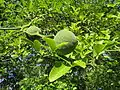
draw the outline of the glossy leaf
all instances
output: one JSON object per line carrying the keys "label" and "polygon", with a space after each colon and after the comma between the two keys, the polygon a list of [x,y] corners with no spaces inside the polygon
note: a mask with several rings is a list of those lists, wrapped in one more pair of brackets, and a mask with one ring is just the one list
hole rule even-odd
{"label": "glossy leaf", "polygon": [[64,42],[62,43],[57,45],[56,48],[57,49],[58,49],[68,44],[68,42]]}
{"label": "glossy leaf", "polygon": [[93,56],[95,57],[99,55],[105,48],[106,45],[104,44],[95,44],[93,47]]}
{"label": "glossy leaf", "polygon": [[35,50],[39,51],[41,46],[41,44],[38,40],[34,40],[34,46]]}
{"label": "glossy leaf", "polygon": [[70,72],[68,71],[72,68],[69,66],[67,66],[62,63],[56,63],[58,64],[54,66],[50,72],[49,77],[49,81],[52,82],[56,80],[64,75],[68,72]]}
{"label": "glossy leaf", "polygon": [[84,68],[86,67],[86,63],[84,61],[80,60],[77,60],[73,62],[73,66],[79,66],[83,68]]}
{"label": "glossy leaf", "polygon": [[44,37],[45,38],[43,38],[50,47],[53,52],[56,48],[56,44],[54,40],[53,39]]}

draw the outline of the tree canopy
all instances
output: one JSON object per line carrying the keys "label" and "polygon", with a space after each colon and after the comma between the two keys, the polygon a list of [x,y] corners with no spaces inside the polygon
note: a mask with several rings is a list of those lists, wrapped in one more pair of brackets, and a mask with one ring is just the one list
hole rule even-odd
{"label": "tree canopy", "polygon": [[[3,90],[119,90],[120,86],[120,0],[0,0],[0,89]],[[68,30],[73,33],[74,33],[78,42],[75,48],[72,52],[68,53],[65,55],[60,55],[56,53],[56,49],[57,50],[67,44],[67,41],[60,44],[56,45],[54,38],[60,30]]]}

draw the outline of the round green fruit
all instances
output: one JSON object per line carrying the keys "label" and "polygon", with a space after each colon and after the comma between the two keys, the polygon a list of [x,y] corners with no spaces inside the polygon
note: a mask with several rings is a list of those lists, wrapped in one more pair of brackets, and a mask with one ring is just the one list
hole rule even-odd
{"label": "round green fruit", "polygon": [[62,30],[58,32],[54,38],[54,39],[56,43],[56,45],[58,45],[62,43],[66,42],[68,43],[64,45],[56,50],[57,52],[57,54],[61,55],[65,55],[70,53],[74,50],[78,43],[78,42],[75,35],[73,35],[75,34],[70,31],[66,30]]}

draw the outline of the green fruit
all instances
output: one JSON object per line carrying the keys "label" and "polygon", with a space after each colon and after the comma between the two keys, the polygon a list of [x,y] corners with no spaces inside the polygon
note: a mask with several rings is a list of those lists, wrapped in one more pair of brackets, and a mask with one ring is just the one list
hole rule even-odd
{"label": "green fruit", "polygon": [[38,35],[39,37],[39,32],[41,31],[38,27],[34,26],[30,26],[26,31],[27,34],[32,35]]}
{"label": "green fruit", "polygon": [[78,42],[75,35],[73,35],[75,34],[70,31],[66,30],[62,30],[60,31],[59,31],[56,35],[54,39],[56,43],[56,45],[58,45],[62,43],[67,42],[67,44],[66,44],[61,47],[57,49],[57,54],[61,55],[65,55],[70,53],[74,50],[78,43]]}

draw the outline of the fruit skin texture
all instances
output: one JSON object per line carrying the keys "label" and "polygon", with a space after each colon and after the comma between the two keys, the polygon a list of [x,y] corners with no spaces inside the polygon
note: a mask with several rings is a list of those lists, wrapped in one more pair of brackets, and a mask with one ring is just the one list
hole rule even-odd
{"label": "fruit skin texture", "polygon": [[65,55],[70,53],[74,50],[78,43],[78,42],[75,35],[73,35],[75,34],[70,31],[66,30],[62,30],[58,32],[54,38],[54,39],[56,43],[56,45],[58,45],[64,42],[68,42],[68,43],[57,49],[57,54],[61,55]]}

